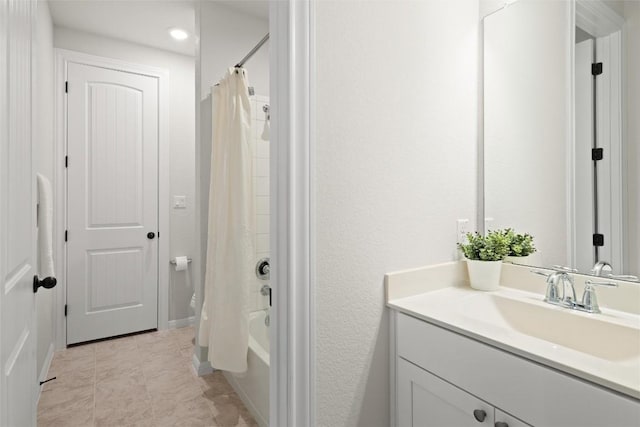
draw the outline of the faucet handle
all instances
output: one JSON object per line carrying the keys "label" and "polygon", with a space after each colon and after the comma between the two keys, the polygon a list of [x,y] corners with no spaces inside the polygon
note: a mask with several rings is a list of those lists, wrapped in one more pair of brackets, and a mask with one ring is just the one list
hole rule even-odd
{"label": "faucet handle", "polygon": [[638,276],[632,275],[624,275],[608,274],[607,277],[614,280],[622,280],[627,281],[640,282],[640,280]]}
{"label": "faucet handle", "polygon": [[545,272],[547,271],[535,270],[529,270],[531,273],[543,276],[548,278],[548,277],[552,275],[554,273]]}
{"label": "faucet handle", "polygon": [[559,272],[570,273],[578,273],[578,270],[576,269],[564,266],[557,265],[553,265],[552,268],[557,271]]}
{"label": "faucet handle", "polygon": [[558,279],[559,271],[549,272],[537,270],[530,270],[530,272],[539,275],[546,277],[547,289],[546,289],[544,301],[546,302],[555,303],[559,301]]}
{"label": "faucet handle", "polygon": [[595,282],[591,280],[586,280],[585,283],[586,287],[602,286],[611,287],[618,287],[618,284],[613,282]]}
{"label": "faucet handle", "polygon": [[585,287],[582,299],[582,306],[585,311],[592,313],[600,313],[600,311],[595,290],[595,287],[599,286],[612,287],[618,287],[618,284],[610,282],[596,282],[589,280],[585,280]]}

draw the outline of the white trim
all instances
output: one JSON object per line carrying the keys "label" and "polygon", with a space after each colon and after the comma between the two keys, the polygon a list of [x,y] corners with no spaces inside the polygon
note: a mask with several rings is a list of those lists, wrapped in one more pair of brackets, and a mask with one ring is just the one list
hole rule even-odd
{"label": "white trim", "polygon": [[565,180],[565,188],[567,199],[566,219],[567,241],[566,249],[567,253],[567,264],[572,267],[575,267],[577,262],[577,221],[575,221],[576,200],[575,181],[576,170],[575,159],[576,148],[575,135],[575,105],[576,101],[575,90],[575,34],[576,4],[572,2],[570,14],[571,20],[569,28],[570,33],[569,40],[570,61],[568,69],[570,73],[568,81],[572,83],[568,86],[569,96],[568,115],[571,121],[570,127],[570,135],[567,135],[566,165]]}
{"label": "white trim", "polygon": [[168,329],[174,329],[192,326],[195,324],[195,316],[191,316],[191,317],[181,319],[177,319],[168,321]]}
{"label": "white trim", "polygon": [[[48,375],[55,350],[53,341],[50,345],[38,378],[40,383],[46,380]],[[39,386],[37,391],[36,402],[36,408],[39,401],[41,394],[42,390],[42,386]]]}
{"label": "white trim", "polygon": [[268,427],[269,425],[268,421],[264,419],[254,404],[245,391],[240,385],[234,375],[228,372],[223,372],[224,377],[229,383],[245,405],[257,423],[259,427]]}
{"label": "white trim", "polygon": [[590,34],[596,38],[606,36],[621,29],[624,24],[624,18],[620,17],[616,12],[601,1],[587,0],[575,0],[575,25]]}
{"label": "white trim", "polygon": [[192,356],[192,366],[197,376],[202,376],[210,374],[214,371],[209,361],[201,362],[195,352]]}
{"label": "white trim", "polygon": [[65,243],[63,238],[66,227],[66,219],[67,187],[64,160],[66,150],[67,100],[64,89],[68,61],[149,76],[157,78],[159,83],[158,163],[158,231],[161,237],[158,241],[158,329],[168,329],[168,303],[170,258],[169,253],[169,174],[161,171],[168,171],[170,162],[169,139],[169,74],[166,69],[131,63],[115,59],[107,58],[69,50],[56,48],[55,103],[55,179],[53,184],[55,191],[54,239],[56,243],[54,256],[58,273],[58,284],[54,293],[55,342],[58,349],[66,348],[66,328],[64,312],[66,297],[67,256]]}
{"label": "white trim", "polygon": [[599,254],[600,260],[609,262],[613,267],[615,274],[622,274],[625,269],[623,251],[625,239],[623,224],[623,200],[622,195],[624,166],[622,158],[622,35],[620,30],[603,37],[596,38],[596,62],[602,62],[604,73],[596,79],[596,123],[598,123],[596,140],[599,147],[604,148],[605,159],[598,163],[598,211],[600,226],[599,232],[605,234],[605,245]]}
{"label": "white trim", "polygon": [[387,309],[389,312],[389,339],[390,343],[389,352],[390,379],[389,377],[390,387],[390,427],[397,427],[397,412],[398,408],[397,395],[397,323],[398,310],[391,310]]}
{"label": "white trim", "polygon": [[270,187],[271,192],[272,280],[274,287],[271,332],[275,335],[271,349],[270,406],[270,425],[315,427],[315,334],[313,285],[315,268],[313,264],[314,252],[313,243],[314,215],[313,170],[314,56],[314,36],[315,0],[270,1],[270,60],[272,122],[271,127],[271,163],[272,177]]}

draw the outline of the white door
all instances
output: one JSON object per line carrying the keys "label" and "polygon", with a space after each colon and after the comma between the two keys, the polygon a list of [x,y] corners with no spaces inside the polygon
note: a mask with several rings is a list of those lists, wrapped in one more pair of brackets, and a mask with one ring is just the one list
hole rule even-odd
{"label": "white door", "polygon": [[397,423],[398,427],[458,427],[483,425],[494,426],[494,408],[487,403],[446,382],[413,364],[398,358],[398,396]]}
{"label": "white door", "polygon": [[594,41],[590,39],[576,44],[575,51],[575,175],[574,183],[575,189],[574,225],[575,229],[575,268],[582,272],[589,272],[595,264],[595,252],[593,244],[594,224],[594,195],[593,188],[594,184],[592,152],[594,140],[594,104],[593,77],[591,70],[594,59]]}
{"label": "white door", "polygon": [[35,273],[35,182],[32,165],[31,118],[31,25],[35,9],[35,2],[22,0],[18,1],[0,0],[0,55],[3,64],[0,69],[0,201],[0,274],[2,281],[0,296],[0,426],[35,426],[35,399],[37,388],[35,345],[35,295],[33,291],[33,277]]}
{"label": "white door", "polygon": [[81,342],[157,328],[158,252],[158,78],[71,62],[67,68],[68,93],[67,98],[68,145],[67,248],[68,277],[67,282],[67,344]]}

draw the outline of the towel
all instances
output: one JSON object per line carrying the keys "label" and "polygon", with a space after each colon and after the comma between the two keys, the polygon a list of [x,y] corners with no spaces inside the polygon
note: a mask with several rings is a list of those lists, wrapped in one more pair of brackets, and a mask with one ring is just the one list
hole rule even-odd
{"label": "towel", "polygon": [[55,277],[53,254],[53,200],[51,182],[44,176],[37,173],[38,197],[39,202],[38,217],[38,249],[39,277],[44,278],[51,277]]}

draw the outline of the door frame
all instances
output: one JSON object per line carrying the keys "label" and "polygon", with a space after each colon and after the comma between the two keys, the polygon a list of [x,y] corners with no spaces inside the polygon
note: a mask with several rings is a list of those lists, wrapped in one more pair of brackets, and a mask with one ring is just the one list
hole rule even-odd
{"label": "door frame", "polygon": [[270,161],[272,176],[270,184],[271,204],[271,255],[272,261],[271,280],[274,284],[271,336],[276,338],[271,347],[270,398],[270,426],[300,426],[315,427],[316,420],[315,368],[316,364],[315,307],[315,83],[316,76],[315,39],[315,0],[299,0],[269,1],[271,112],[271,150]]}
{"label": "door frame", "polygon": [[102,57],[65,49],[55,48],[55,55],[55,157],[55,170],[53,186],[55,191],[54,226],[54,252],[58,283],[54,295],[55,341],[57,350],[66,348],[66,320],[64,312],[67,292],[67,253],[64,235],[67,225],[67,177],[65,163],[65,156],[67,152],[67,98],[65,92],[65,85],[68,63],[76,63],[149,76],[158,79],[159,118],[158,125],[158,300],[157,314],[159,330],[168,328],[169,254],[170,231],[169,227],[170,185],[170,171],[169,128],[169,73],[166,69],[131,63],[115,59]]}
{"label": "door frame", "polygon": [[[611,168],[616,172],[611,174],[612,186],[617,187],[617,191],[611,195],[612,205],[611,209],[612,235],[608,239],[617,243],[609,245],[615,259],[610,260],[616,270],[624,266],[623,248],[627,245],[626,235],[623,231],[626,219],[623,210],[623,176],[627,173],[623,159],[622,145],[626,137],[625,118],[623,113],[624,97],[622,85],[625,78],[622,57],[624,46],[622,34],[624,19],[600,0],[574,0],[572,5],[573,11],[572,28],[579,27],[593,35],[597,43],[600,38],[618,32],[619,36],[614,39],[609,47],[609,58],[613,69],[621,70],[619,74],[610,76],[607,84],[612,90],[604,90],[600,84],[598,95],[601,99],[596,106],[598,122],[604,123],[607,130],[614,125],[619,126],[619,132],[602,132],[602,125],[597,128],[597,138],[607,140],[610,148]],[[576,171],[575,156],[576,148],[575,131],[575,32],[573,30],[571,44],[571,100],[572,134],[567,149],[567,192],[569,199],[567,214],[567,224],[569,232],[568,258],[570,265],[575,266],[577,262],[577,231],[575,218],[579,214],[576,210],[577,196],[574,181]],[[611,113],[603,115],[601,110],[605,102]],[[598,54],[596,49],[596,61],[598,61]]]}

